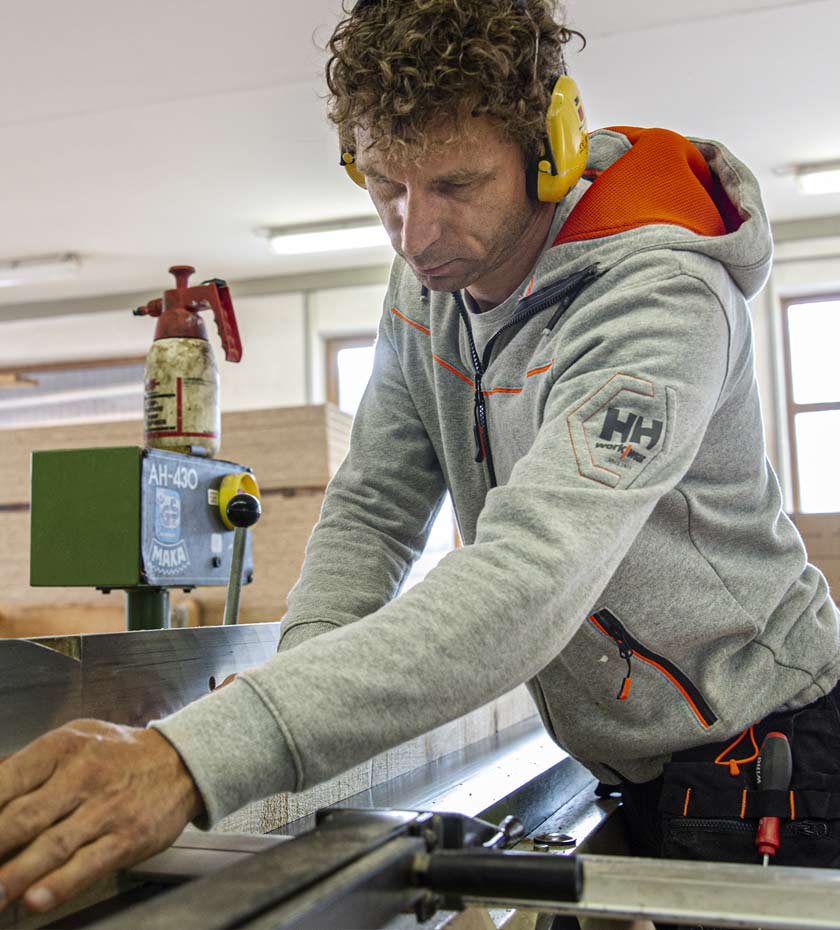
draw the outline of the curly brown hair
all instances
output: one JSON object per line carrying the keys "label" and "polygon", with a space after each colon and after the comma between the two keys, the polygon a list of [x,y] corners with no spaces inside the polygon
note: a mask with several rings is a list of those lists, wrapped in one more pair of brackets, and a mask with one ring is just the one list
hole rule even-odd
{"label": "curly brown hair", "polygon": [[328,116],[338,127],[340,139],[351,148],[355,129],[363,127],[371,146],[400,146],[418,156],[427,148],[426,130],[443,121],[462,128],[471,117],[489,116],[497,120],[507,136],[530,157],[538,150],[545,131],[545,116],[555,78],[564,70],[563,46],[575,35],[585,44],[583,35],[555,21],[553,0],[526,0],[525,5],[509,0],[360,0],[354,13],[343,6],[345,14],[330,39],[326,77],[329,90]]}

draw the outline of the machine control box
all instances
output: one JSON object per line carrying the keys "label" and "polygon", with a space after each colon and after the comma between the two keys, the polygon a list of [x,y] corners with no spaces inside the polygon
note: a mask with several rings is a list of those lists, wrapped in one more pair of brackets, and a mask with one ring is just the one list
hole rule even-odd
{"label": "machine control box", "polygon": [[[138,447],[43,451],[32,454],[31,489],[31,542],[30,583],[34,586],[73,586],[106,588],[225,586],[229,580],[234,532],[225,527],[219,508],[219,489],[225,476],[250,472],[243,466],[207,458]],[[253,559],[249,534],[244,563],[243,582],[249,582],[253,574]]]}

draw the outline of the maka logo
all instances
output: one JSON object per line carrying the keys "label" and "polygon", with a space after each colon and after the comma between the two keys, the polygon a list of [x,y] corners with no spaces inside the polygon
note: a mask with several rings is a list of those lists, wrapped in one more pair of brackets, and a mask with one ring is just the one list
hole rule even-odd
{"label": "maka logo", "polygon": [[184,571],[190,562],[188,550],[182,535],[182,515],[181,498],[177,491],[157,487],[155,494],[155,532],[149,557],[150,565],[156,574],[165,575],[176,575]]}

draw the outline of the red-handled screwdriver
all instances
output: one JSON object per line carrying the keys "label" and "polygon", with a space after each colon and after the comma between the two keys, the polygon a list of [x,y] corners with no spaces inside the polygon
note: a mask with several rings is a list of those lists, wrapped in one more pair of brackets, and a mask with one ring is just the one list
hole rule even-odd
{"label": "red-handled screwdriver", "polygon": [[[756,769],[756,777],[759,790],[777,790],[784,791],[789,789],[792,775],[792,756],[788,739],[783,733],[773,731],[767,734],[762,743]],[[767,866],[771,856],[775,855],[780,845],[779,826],[779,818],[774,816],[765,816],[760,819],[756,837],[756,845],[763,858],[763,866]]]}

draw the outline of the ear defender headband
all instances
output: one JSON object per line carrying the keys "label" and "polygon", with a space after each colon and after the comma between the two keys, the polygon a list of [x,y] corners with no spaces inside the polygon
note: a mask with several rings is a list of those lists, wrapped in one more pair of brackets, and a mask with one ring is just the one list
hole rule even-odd
{"label": "ear defender headband", "polygon": [[[563,73],[555,80],[546,116],[546,131],[537,156],[529,159],[526,169],[526,191],[531,198],[546,202],[561,201],[579,181],[585,170],[588,154],[588,139],[586,117],[577,83],[566,74],[565,61],[563,61]],[[340,163],[353,182],[362,188],[366,188],[365,178],[356,165],[354,149],[347,140],[340,140],[341,155]],[[380,0],[358,0],[353,10],[354,14]],[[526,0],[514,0],[514,5],[527,16]],[[539,45],[539,33],[537,32],[534,64],[536,68]]]}

